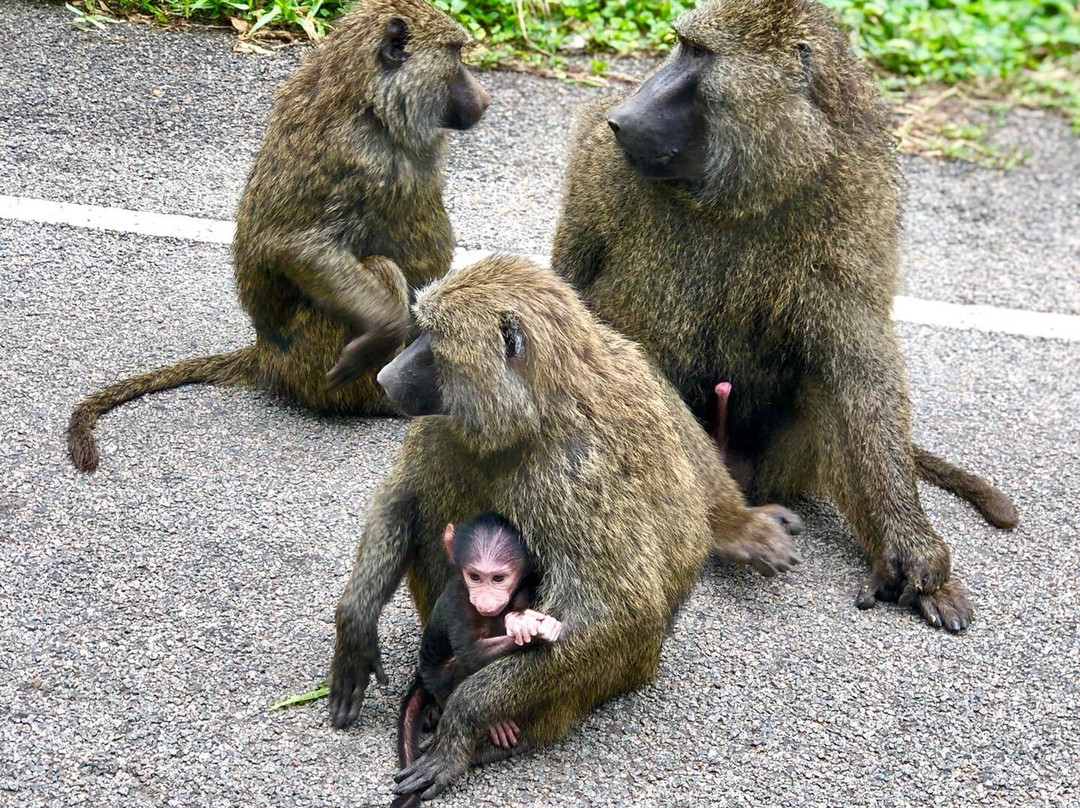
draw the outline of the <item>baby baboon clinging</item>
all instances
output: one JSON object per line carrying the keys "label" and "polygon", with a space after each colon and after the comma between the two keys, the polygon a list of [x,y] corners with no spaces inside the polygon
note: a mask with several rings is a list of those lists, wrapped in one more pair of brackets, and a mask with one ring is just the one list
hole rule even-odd
{"label": "baby baboon clinging", "polygon": [[511,753],[490,743],[487,727],[511,720],[518,726],[516,752],[557,739],[599,701],[646,683],[655,672],[665,631],[711,550],[774,572],[799,561],[782,522],[797,518],[782,509],[749,509],[724,469],[719,452],[674,391],[631,341],[596,321],[567,283],[524,259],[497,256],[451,274],[419,294],[414,310],[422,335],[378,374],[380,382],[399,409],[414,416],[401,454],[371,503],[353,570],[336,612],[337,642],[331,673],[330,719],[339,728],[356,719],[371,673],[380,670],[376,628],[379,612],[406,573],[413,598],[425,625],[451,573],[443,543],[443,527],[479,512],[496,511],[517,525],[539,570],[537,612],[557,616],[565,628],[559,642],[498,659],[463,681],[447,699],[430,747],[410,769],[407,790],[438,792],[475,762]]}
{"label": "baby baboon clinging", "polygon": [[929,623],[959,632],[971,621],[973,607],[963,586],[950,577],[950,551],[928,522],[917,496],[915,473],[968,499],[995,525],[1012,528],[1018,518],[1010,499],[985,482],[911,445],[906,370],[889,317],[899,278],[898,174],[885,106],[824,7],[811,0],[715,0],[683,15],[675,24],[680,42],[663,66],[627,98],[584,109],[576,125],[563,208],[553,249],[553,267],[577,287],[598,315],[640,342],[704,422],[716,413],[716,384],[727,382],[725,437],[730,461],[748,472],[751,499],[769,499],[807,492],[829,493],[849,519],[873,566],[873,576],[857,600],[865,608],[881,598],[915,604]]}
{"label": "baby baboon clinging", "polygon": [[240,201],[233,252],[238,295],[257,331],[255,344],[231,353],[187,360],[112,385],[82,402],[72,415],[68,439],[73,462],[82,471],[96,468],[99,456],[91,430],[99,416],[119,404],[147,393],[196,382],[258,386],[295,399],[318,411],[381,415],[390,411],[370,372],[402,345],[407,325],[409,291],[441,276],[450,266],[455,241],[441,197],[445,129],[469,129],[483,114],[491,98],[460,61],[461,48],[470,40],[462,27],[424,0],[365,0],[340,21],[332,34],[279,89],[266,134]]}
{"label": "baby baboon clinging", "polygon": [[[421,640],[420,658],[414,683],[403,700],[399,718],[398,753],[400,789],[409,792],[395,800],[391,808],[416,808],[422,795],[411,790],[404,782],[420,756],[421,733],[426,722],[439,712],[454,689],[468,676],[506,654],[558,640],[563,627],[560,621],[531,609],[539,584],[534,564],[519,530],[500,514],[488,513],[471,519],[463,524],[447,526],[443,538],[453,573],[436,603]],[[515,747],[520,729],[512,719],[495,723],[487,730],[492,743],[503,748]]]}

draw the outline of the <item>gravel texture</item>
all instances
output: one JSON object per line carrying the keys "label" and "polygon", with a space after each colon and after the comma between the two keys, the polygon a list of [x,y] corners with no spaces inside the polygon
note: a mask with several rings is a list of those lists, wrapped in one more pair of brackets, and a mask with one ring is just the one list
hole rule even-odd
{"label": "gravel texture", "polygon": [[[321,681],[333,648],[333,607],[344,584],[366,503],[398,449],[406,425],[398,420],[322,419],[250,391],[195,386],[124,405],[98,425],[103,467],[94,475],[76,475],[65,459],[62,432],[76,399],[106,381],[157,363],[242,345],[250,331],[234,299],[226,247],[0,221],[0,701],[0,806],[358,806],[388,804],[396,708],[415,660],[419,627],[403,592],[395,597],[380,626],[390,687],[373,686],[358,726],[341,733],[328,728],[323,704],[269,714],[269,703]],[[809,523],[802,568],[773,582],[717,564],[709,569],[676,623],[656,683],[598,709],[561,744],[516,761],[485,767],[437,803],[446,806],[1074,806],[1080,803],[1080,522],[1074,502],[1080,486],[1080,345],[902,325],[919,442],[992,477],[1015,497],[1024,521],[1013,534],[986,528],[967,506],[934,489],[922,490],[931,519],[953,546],[955,567],[978,601],[976,623],[960,638],[933,631],[899,608],[857,612],[852,601],[866,568],[845,527],[825,502],[798,503]],[[176,35],[124,24],[103,35],[72,31],[62,8],[7,0],[0,7],[0,193],[220,217],[229,216],[265,115],[270,90],[297,57],[295,51],[269,58],[233,55],[226,37],[210,31]],[[923,296],[1064,311],[1077,310],[1078,146],[1053,118],[1018,114],[1007,130],[1039,147],[1032,163],[1009,174],[921,160],[909,160],[909,291]],[[545,251],[555,214],[568,108],[594,92],[520,75],[485,75],[499,102],[481,129],[457,142],[448,185],[456,225],[466,246]]]}

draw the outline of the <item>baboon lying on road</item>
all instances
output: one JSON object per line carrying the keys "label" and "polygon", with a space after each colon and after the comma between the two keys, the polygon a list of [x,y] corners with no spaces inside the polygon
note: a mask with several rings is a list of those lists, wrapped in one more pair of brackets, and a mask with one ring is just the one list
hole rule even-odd
{"label": "baboon lying on road", "polygon": [[82,402],[72,414],[67,441],[76,468],[91,471],[99,462],[92,430],[99,416],[119,404],[150,392],[197,382],[256,386],[293,398],[318,411],[363,414],[391,413],[370,372],[403,344],[407,327],[409,291],[441,276],[450,267],[455,241],[442,200],[445,129],[468,129],[480,119],[491,99],[460,61],[461,48],[470,41],[462,27],[424,0],[365,0],[341,20],[331,35],[279,89],[266,134],[240,201],[233,252],[238,295],[257,332],[255,344],[230,353],[186,360],[112,385]]}
{"label": "baboon lying on road", "polygon": [[725,424],[712,424],[725,439],[733,468],[747,470],[747,493],[759,502],[815,491],[833,496],[870,558],[874,573],[857,600],[865,608],[882,599],[914,604],[930,624],[958,632],[968,626],[974,610],[965,588],[951,576],[950,551],[922,512],[915,474],[968,499],[996,526],[1013,527],[1018,519],[1011,501],[994,487],[911,444],[906,371],[889,315],[900,278],[898,176],[886,107],[823,6],[811,0],[714,0],[682,16],[674,25],[680,41],[664,65],[627,98],[585,108],[577,123],[551,265],[579,289],[595,313],[641,343],[703,421],[715,421],[717,384],[730,391]]}
{"label": "baboon lying on road", "polygon": [[[567,283],[524,259],[498,256],[453,273],[420,293],[414,311],[422,335],[378,375],[394,405],[414,416],[401,453],[370,507],[351,576],[336,612],[337,643],[330,675],[331,722],[340,728],[357,717],[371,672],[381,671],[376,629],[379,613],[405,574],[422,621],[426,624],[451,572],[443,540],[445,526],[491,510],[516,524],[536,564],[539,583],[536,611],[558,617],[564,628],[558,643],[498,659],[465,679],[447,699],[430,747],[410,768],[400,790],[433,795],[466,772],[470,761],[490,760],[555,740],[600,701],[646,683],[654,674],[667,627],[711,551],[773,574],[799,562],[788,534],[802,528],[793,514],[777,507],[747,509],[716,448],[677,395],[632,342],[594,319]],[[491,744],[487,728],[507,721],[519,728],[512,751]]]}

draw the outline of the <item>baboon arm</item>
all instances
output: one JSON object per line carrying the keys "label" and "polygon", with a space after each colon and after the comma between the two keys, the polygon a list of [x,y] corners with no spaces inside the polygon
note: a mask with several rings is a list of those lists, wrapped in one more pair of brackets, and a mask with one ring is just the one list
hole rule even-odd
{"label": "baboon arm", "polygon": [[603,233],[610,186],[597,174],[604,169],[603,161],[597,159],[594,152],[599,148],[595,133],[597,128],[606,129],[605,116],[600,105],[590,105],[577,113],[572,136],[571,157],[563,199],[553,244],[551,264],[553,270],[579,290],[587,288],[603,266],[605,250]]}
{"label": "baboon arm", "polygon": [[415,553],[417,514],[415,498],[397,480],[399,468],[379,489],[371,506],[350,577],[335,613],[336,643],[330,674],[330,712],[333,725],[340,728],[354,721],[358,714],[371,673],[385,684],[386,678],[382,671],[377,636],[377,622],[381,609],[394,593]]}
{"label": "baboon arm", "polygon": [[376,328],[391,328],[403,336],[408,323],[408,284],[400,268],[389,258],[377,255],[360,258],[347,249],[326,243],[324,237],[320,235],[298,240],[280,255],[276,265],[302,292],[331,314],[348,322],[361,334]]}
{"label": "baboon arm", "polygon": [[847,316],[843,336],[838,332],[810,353],[817,353],[821,391],[810,391],[811,417],[818,420],[817,433],[824,446],[828,487],[862,543],[878,575],[898,576],[921,592],[933,592],[950,577],[949,549],[931,527],[919,501],[910,444],[909,408],[905,368],[889,322],[868,315],[862,318]]}
{"label": "baboon arm", "polygon": [[603,265],[604,246],[602,238],[596,231],[586,226],[579,220],[574,218],[572,200],[568,200],[560,217],[554,240],[551,262],[552,269],[579,290],[587,288]]}

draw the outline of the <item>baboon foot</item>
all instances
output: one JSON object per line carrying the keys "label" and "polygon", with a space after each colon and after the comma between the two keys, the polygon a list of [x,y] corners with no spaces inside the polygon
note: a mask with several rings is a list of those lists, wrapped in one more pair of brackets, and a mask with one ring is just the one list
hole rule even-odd
{"label": "baboon foot", "polygon": [[974,606],[965,587],[954,579],[946,580],[930,592],[923,591],[905,578],[892,576],[882,577],[875,575],[864,585],[857,598],[856,604],[861,610],[873,607],[878,601],[895,602],[902,606],[912,607],[918,611],[929,625],[955,633],[961,632],[968,628],[973,618]]}
{"label": "baboon foot", "polygon": [[803,561],[791,538],[803,532],[803,522],[797,514],[779,505],[769,505],[751,509],[752,515],[736,539],[716,545],[715,551],[719,556],[732,563],[749,565],[765,577],[772,577],[779,573],[788,571]]}

